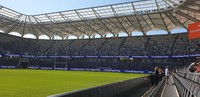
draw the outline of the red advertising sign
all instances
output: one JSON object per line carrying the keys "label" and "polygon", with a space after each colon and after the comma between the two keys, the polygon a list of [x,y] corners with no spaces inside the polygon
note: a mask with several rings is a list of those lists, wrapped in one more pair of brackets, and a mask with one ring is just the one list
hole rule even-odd
{"label": "red advertising sign", "polygon": [[193,39],[200,38],[200,22],[196,22],[196,23],[189,24],[188,27],[188,39]]}

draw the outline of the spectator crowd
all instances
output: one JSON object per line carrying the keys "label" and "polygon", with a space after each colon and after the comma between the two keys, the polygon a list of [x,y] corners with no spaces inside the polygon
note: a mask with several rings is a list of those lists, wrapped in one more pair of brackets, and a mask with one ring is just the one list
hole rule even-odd
{"label": "spectator crowd", "polygon": [[14,54],[18,54],[39,55],[58,55],[79,56],[139,56],[150,55],[154,56],[167,55],[175,55],[192,54],[196,54],[200,52],[200,39],[190,40],[187,39],[187,34],[173,34],[175,35],[170,35],[150,36],[126,37],[103,38],[97,39],[87,39],[65,40],[49,40],[27,39],[22,39],[22,38],[5,35],[0,35],[0,52],[5,54],[9,53]]}

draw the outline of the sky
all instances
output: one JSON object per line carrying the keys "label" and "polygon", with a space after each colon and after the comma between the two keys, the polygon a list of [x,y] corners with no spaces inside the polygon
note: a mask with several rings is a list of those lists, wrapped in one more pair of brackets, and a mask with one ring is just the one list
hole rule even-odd
{"label": "sky", "polygon": [[141,0],[0,0],[0,5],[1,5],[16,11],[27,15],[35,15],[39,14],[55,12],[62,11],[77,9],[92,7],[100,6],[105,5],[120,3],[130,2],[135,1],[143,1]]}

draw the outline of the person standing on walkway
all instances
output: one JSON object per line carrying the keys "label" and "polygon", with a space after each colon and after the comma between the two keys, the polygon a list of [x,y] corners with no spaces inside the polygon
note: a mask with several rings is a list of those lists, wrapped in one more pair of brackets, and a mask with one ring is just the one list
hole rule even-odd
{"label": "person standing on walkway", "polygon": [[167,65],[165,69],[166,82],[168,85],[169,75],[169,70]]}
{"label": "person standing on walkway", "polygon": [[156,66],[154,70],[155,72],[155,80],[154,78],[155,82],[155,85],[158,85],[159,81],[159,76],[160,78],[159,71],[159,67]]}

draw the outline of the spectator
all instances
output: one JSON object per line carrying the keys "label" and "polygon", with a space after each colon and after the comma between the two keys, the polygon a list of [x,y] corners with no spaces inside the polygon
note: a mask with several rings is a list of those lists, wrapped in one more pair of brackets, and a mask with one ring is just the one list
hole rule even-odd
{"label": "spectator", "polygon": [[169,76],[169,70],[167,65],[165,71],[166,80],[166,84],[168,84]]}
{"label": "spectator", "polygon": [[152,87],[155,83],[154,84],[155,75],[152,73],[151,73],[148,78],[150,79]]}
{"label": "spectator", "polygon": [[159,71],[159,67],[155,67],[154,71],[155,69],[155,84],[158,85],[160,76]]}
{"label": "spectator", "polygon": [[159,68],[159,81],[161,81],[163,76],[163,71],[159,66],[158,70]]}
{"label": "spectator", "polygon": [[197,70],[197,66],[198,66],[197,62],[193,62],[193,64],[192,62],[188,68],[190,72],[195,72]]}
{"label": "spectator", "polygon": [[177,66],[175,66],[173,70],[173,73],[177,73]]}
{"label": "spectator", "polygon": [[196,72],[199,73],[200,73],[200,62],[197,63],[197,68]]}

